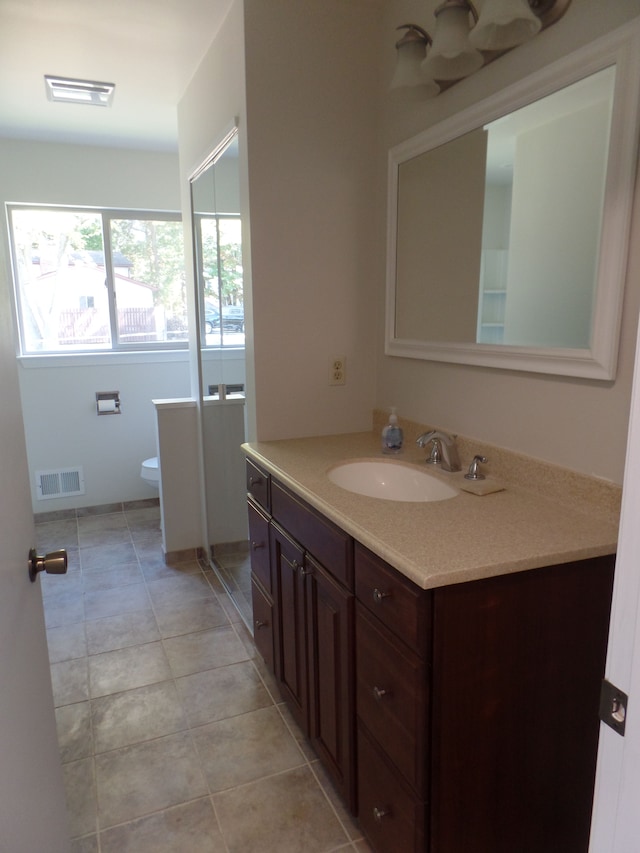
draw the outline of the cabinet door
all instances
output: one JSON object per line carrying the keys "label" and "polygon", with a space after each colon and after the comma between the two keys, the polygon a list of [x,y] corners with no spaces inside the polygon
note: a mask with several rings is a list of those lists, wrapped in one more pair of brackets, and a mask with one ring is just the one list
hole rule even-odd
{"label": "cabinet door", "polygon": [[272,521],[270,529],[270,543],[272,578],[276,611],[275,660],[275,673],[283,696],[296,720],[304,732],[308,734],[308,693],[304,587],[305,589],[304,556],[303,549]]}
{"label": "cabinet door", "polygon": [[310,738],[315,748],[350,808],[355,808],[354,755],[353,623],[354,597],[340,585],[310,556],[305,555],[309,663],[310,715]]}
{"label": "cabinet door", "polygon": [[257,580],[253,576],[251,581],[253,616],[253,635],[256,648],[265,661],[269,670],[274,671],[273,605],[269,597],[261,588]]}

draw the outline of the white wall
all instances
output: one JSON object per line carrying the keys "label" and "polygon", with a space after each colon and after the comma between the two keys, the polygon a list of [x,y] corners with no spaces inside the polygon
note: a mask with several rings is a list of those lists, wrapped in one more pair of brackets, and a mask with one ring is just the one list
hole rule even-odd
{"label": "white wall", "polygon": [[[256,435],[262,439],[353,431],[370,427],[375,378],[374,346],[376,289],[379,276],[375,264],[375,181],[377,125],[376,120],[380,34],[380,3],[336,0],[245,0],[246,72],[250,198],[253,319],[253,367],[255,371]],[[346,386],[330,387],[327,380],[330,356],[346,355]]]}
{"label": "white wall", "polygon": [[[156,453],[155,420],[152,398],[188,396],[191,392],[186,351],[178,358],[156,360],[107,355],[88,359],[29,359],[29,367],[22,363],[19,372],[30,472],[41,469],[83,465],[87,493],[81,497],[33,501],[35,513],[151,497],[155,494],[139,477],[140,461]],[[180,210],[178,159],[173,154],[0,139],[0,201],[85,205],[166,210]],[[118,389],[122,396],[122,415],[97,417],[95,410],[95,391]],[[11,275],[7,245],[6,222],[2,216],[0,251],[0,287],[11,290]]]}
{"label": "white wall", "polygon": [[[615,382],[597,382],[389,357],[383,353],[384,283],[384,213],[378,218],[376,276],[370,287],[376,293],[378,309],[377,360],[377,406],[397,405],[399,413],[419,422],[430,423],[581,471],[622,482],[636,329],[640,299],[640,191],[637,184],[623,317],[618,371]],[[381,146],[377,182],[376,208],[385,211],[385,177],[383,164],[384,150],[568,53],[640,14],[640,0],[573,0],[565,16],[553,27],[435,99],[417,105],[385,91],[379,138]],[[391,78],[394,60],[395,25],[411,21],[433,30],[432,10],[437,4],[436,0],[394,0],[385,7],[386,44],[383,51],[386,80]]]}

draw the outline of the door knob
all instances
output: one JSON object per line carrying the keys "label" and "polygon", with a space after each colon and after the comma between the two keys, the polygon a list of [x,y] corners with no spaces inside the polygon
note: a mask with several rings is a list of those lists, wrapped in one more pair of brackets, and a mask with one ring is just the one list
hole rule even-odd
{"label": "door knob", "polygon": [[67,552],[63,549],[50,552],[43,556],[39,556],[35,548],[31,548],[29,554],[29,577],[32,582],[35,582],[37,575],[40,571],[44,571],[49,574],[66,574],[68,562]]}

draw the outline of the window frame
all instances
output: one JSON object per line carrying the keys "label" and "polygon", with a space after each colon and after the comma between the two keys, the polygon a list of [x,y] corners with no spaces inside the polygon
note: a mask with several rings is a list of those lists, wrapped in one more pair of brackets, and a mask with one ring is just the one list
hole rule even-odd
{"label": "window frame", "polygon": [[[183,223],[181,211],[99,207],[95,206],[6,202],[5,207],[13,288],[13,301],[14,305],[19,357],[26,359],[59,357],[68,358],[94,356],[106,356],[116,353],[148,353],[170,351],[183,351],[189,349],[189,332],[188,327],[185,339],[180,341],[146,341],[139,343],[121,341],[118,326],[117,307],[110,224],[112,220],[168,221]],[[15,211],[44,210],[97,215],[101,220],[110,332],[112,344],[108,347],[75,348],[71,350],[26,350],[25,343],[23,310],[13,227],[13,213]],[[184,266],[186,273],[186,259],[187,245],[183,238]]]}

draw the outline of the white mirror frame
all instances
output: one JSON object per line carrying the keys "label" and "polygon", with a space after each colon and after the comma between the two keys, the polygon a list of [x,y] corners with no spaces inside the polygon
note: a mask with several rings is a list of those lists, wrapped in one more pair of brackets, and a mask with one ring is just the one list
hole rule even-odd
{"label": "white mirror frame", "polygon": [[[391,149],[388,160],[388,197],[386,328],[385,354],[395,356],[602,380],[615,379],[638,146],[640,114],[640,18],[600,39]],[[400,164],[592,74],[615,63],[616,73],[597,280],[590,349],[552,349],[472,343],[434,342],[397,338],[395,329],[398,177]]]}

